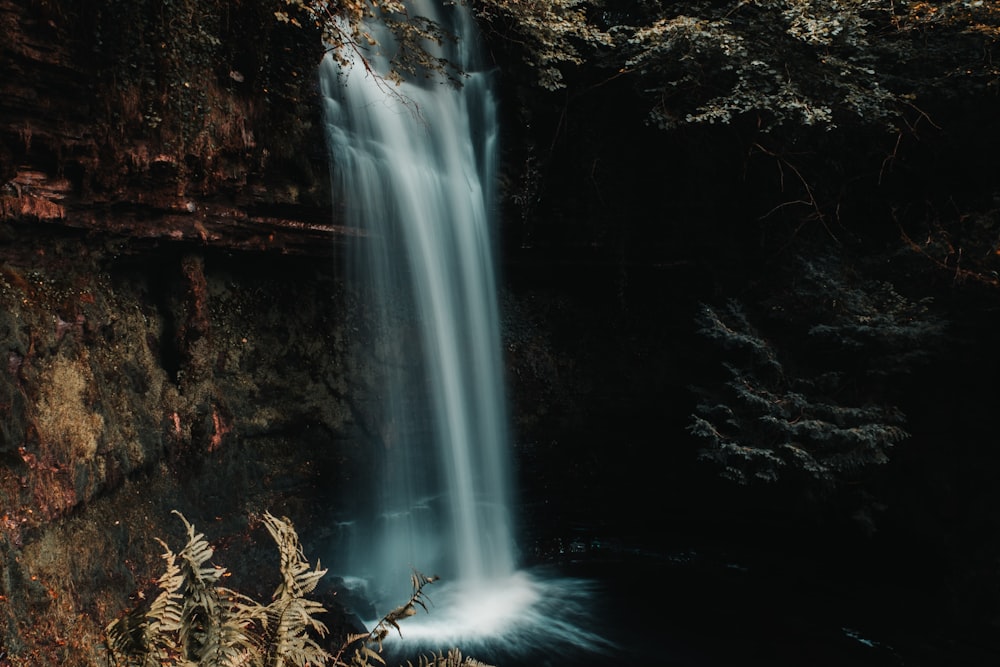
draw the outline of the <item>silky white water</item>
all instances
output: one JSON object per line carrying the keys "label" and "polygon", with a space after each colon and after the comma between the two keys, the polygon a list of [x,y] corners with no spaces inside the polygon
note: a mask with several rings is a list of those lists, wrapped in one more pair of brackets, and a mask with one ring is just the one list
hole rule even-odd
{"label": "silky white water", "polygon": [[[380,591],[408,591],[410,568],[474,587],[485,587],[514,573],[515,562],[510,522],[509,444],[501,361],[493,251],[491,242],[498,117],[488,78],[475,61],[475,26],[464,7],[450,7],[446,14],[433,2],[408,2],[410,14],[429,17],[457,34],[458,40],[439,51],[468,73],[459,86],[436,77],[395,86],[372,75],[358,59],[346,70],[329,58],[323,63],[321,77],[335,185],[347,222],[364,232],[355,257],[356,275],[376,316],[368,340],[383,384],[374,391],[383,398],[373,429],[381,447],[376,515],[358,525],[350,566]],[[385,73],[384,57],[369,58],[374,70]],[[391,39],[375,25],[372,29],[384,45]]]}
{"label": "silky white water", "polygon": [[[320,70],[337,208],[347,224],[360,230],[352,269],[370,316],[360,324],[359,384],[370,381],[373,400],[359,409],[373,444],[375,499],[362,498],[344,533],[348,547],[338,557],[346,581],[359,582],[365,597],[374,602],[370,623],[409,597],[411,570],[442,577],[425,592],[432,602],[428,613],[405,621],[403,641],[437,649],[453,645],[490,650],[502,644],[525,650],[550,649],[558,640],[582,648],[604,647],[603,640],[585,629],[589,584],[518,571],[511,517],[510,445],[503,373],[492,238],[497,156],[498,116],[489,74],[479,65],[476,24],[464,5],[417,0],[406,3],[411,16],[428,16],[453,32],[458,40],[438,52],[467,72],[459,87],[436,76],[393,86],[373,75],[358,58],[346,68],[327,57]],[[367,62],[377,72],[385,73],[385,59],[373,55]],[[370,30],[383,45],[391,39],[377,24]]]}

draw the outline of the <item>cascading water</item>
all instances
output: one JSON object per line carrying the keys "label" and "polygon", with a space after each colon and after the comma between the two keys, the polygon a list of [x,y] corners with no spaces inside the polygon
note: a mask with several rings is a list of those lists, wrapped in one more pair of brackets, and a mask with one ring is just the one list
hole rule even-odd
{"label": "cascading water", "polygon": [[[491,229],[498,127],[490,76],[476,60],[476,27],[467,7],[424,0],[407,2],[410,15],[430,18],[453,32],[458,39],[439,53],[467,73],[459,86],[433,78],[394,87],[371,73],[360,60],[345,68],[330,57],[323,62],[321,76],[335,189],[348,224],[362,229],[354,271],[373,316],[364,343],[372,360],[368,372],[385,378],[375,392],[380,399],[370,431],[381,446],[375,509],[354,523],[344,572],[367,581],[379,615],[408,597],[410,569],[440,576],[451,589],[434,587],[434,609],[425,627],[407,621],[404,637],[443,636],[462,639],[511,633],[511,624],[537,623],[528,617],[541,598],[557,599],[532,577],[517,570],[511,522],[509,449]],[[383,74],[388,63],[375,55],[366,63]],[[369,28],[384,46],[392,38],[375,24]],[[574,622],[568,633],[581,633]],[[569,639],[583,644],[583,635]]]}
{"label": "cascading water", "polygon": [[[410,11],[450,28],[460,37],[451,52],[441,53],[469,74],[460,87],[444,82],[405,83],[387,93],[386,84],[358,63],[345,72],[332,58],[325,62],[322,73],[337,191],[345,198],[348,221],[366,232],[357,260],[360,277],[378,315],[374,339],[392,345],[393,336],[413,336],[378,354],[398,365],[386,371],[383,441],[385,466],[380,470],[380,519],[373,545],[366,545],[359,559],[376,568],[375,576],[394,577],[408,587],[408,568],[437,573],[477,587],[511,575],[514,569],[513,542],[509,520],[509,456],[491,237],[491,210],[497,130],[496,108],[486,73],[479,71],[466,36],[475,34],[468,13],[454,9],[445,15],[430,2],[411,2]],[[418,329],[400,331],[401,315],[412,315]],[[426,390],[409,382],[414,372],[423,373]],[[377,70],[387,65],[376,58],[370,64]]]}

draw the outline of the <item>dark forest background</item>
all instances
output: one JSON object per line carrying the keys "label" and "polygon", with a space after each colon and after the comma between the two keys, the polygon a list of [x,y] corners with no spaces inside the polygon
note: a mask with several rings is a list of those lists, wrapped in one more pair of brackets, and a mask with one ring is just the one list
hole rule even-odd
{"label": "dark forest background", "polygon": [[[1000,494],[996,429],[1000,276],[1000,73],[993,61],[1000,17],[998,2],[552,2],[474,1],[504,113],[499,239],[505,343],[528,557],[544,561],[565,544],[616,541],[667,551],[689,543],[742,554],[829,586],[863,590],[873,611],[936,636],[996,650],[1000,607]],[[91,665],[99,632],[155,574],[158,556],[152,537],[178,533],[168,514],[175,508],[247,553],[262,533],[248,511],[289,513],[308,547],[322,548],[332,485],[349,485],[366,452],[365,383],[342,379],[358,354],[347,333],[360,312],[339,270],[348,239],[331,196],[315,77],[325,27],[315,5],[251,0],[155,2],[0,0],[0,250],[5,350],[0,457],[2,661],[47,659]],[[344,1],[327,7],[355,21],[368,4]]]}

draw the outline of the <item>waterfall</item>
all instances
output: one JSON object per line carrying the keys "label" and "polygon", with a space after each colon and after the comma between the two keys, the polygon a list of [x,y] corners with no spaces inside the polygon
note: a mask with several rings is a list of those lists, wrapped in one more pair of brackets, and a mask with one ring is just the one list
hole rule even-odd
{"label": "waterfall", "polygon": [[[355,379],[373,399],[357,409],[373,444],[373,497],[362,495],[349,522],[347,546],[336,555],[345,580],[363,582],[363,597],[374,605],[371,622],[409,597],[410,570],[443,577],[431,593],[434,607],[425,618],[406,619],[401,640],[438,651],[457,645],[516,664],[513,656],[561,654],[572,665],[575,656],[607,652],[611,645],[591,628],[592,582],[517,569],[511,514],[510,450],[492,243],[498,136],[497,108],[489,76],[477,59],[477,28],[465,4],[426,0],[412,0],[406,3],[411,16],[430,17],[458,37],[439,52],[466,73],[459,86],[432,77],[394,87],[372,75],[361,61],[345,67],[329,56],[322,64],[320,76],[336,203],[346,223],[360,230],[351,263],[366,317],[357,318],[360,352],[351,356],[361,368]],[[368,28],[382,45],[390,42],[386,31],[373,24]],[[367,63],[376,71],[385,73],[386,59],[373,56]],[[348,489],[352,495],[365,494],[360,480]]]}
{"label": "waterfall", "polygon": [[[456,42],[442,46],[440,54],[469,74],[458,85],[433,77],[394,86],[373,76],[360,61],[344,68],[329,56],[320,67],[335,196],[348,224],[362,230],[352,264],[373,316],[363,333],[369,376],[379,376],[379,404],[366,410],[379,422],[367,425],[377,443],[377,491],[369,521],[359,520],[347,569],[371,581],[388,606],[408,597],[410,568],[484,590],[516,572],[510,512],[510,460],[492,241],[498,121],[489,75],[478,63],[476,26],[466,7],[422,0],[407,2],[411,16],[426,16],[456,34]],[[385,58],[372,57],[368,64],[384,74]],[[392,39],[384,32],[374,32],[383,45]]]}

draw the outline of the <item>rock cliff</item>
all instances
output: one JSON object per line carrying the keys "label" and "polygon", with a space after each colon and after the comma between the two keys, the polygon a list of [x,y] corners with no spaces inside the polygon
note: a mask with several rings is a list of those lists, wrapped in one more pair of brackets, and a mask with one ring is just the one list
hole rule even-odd
{"label": "rock cliff", "polygon": [[339,241],[346,232],[335,224],[312,70],[323,54],[316,36],[268,18],[266,3],[84,3],[2,0],[0,9],[0,343],[0,509],[0,664],[102,665],[103,626],[143,594],[159,571],[157,535],[175,543],[181,533],[169,510],[180,509],[217,544],[230,545],[233,570],[252,569],[255,550],[245,548],[256,526],[250,515],[269,509],[308,526],[311,512],[295,499],[332,493],[347,472],[341,461],[356,435],[344,372],[348,350],[344,310],[352,306],[339,287]]}

